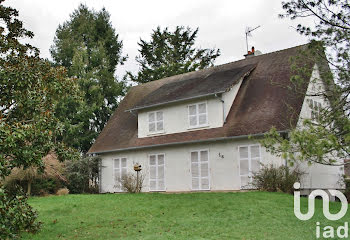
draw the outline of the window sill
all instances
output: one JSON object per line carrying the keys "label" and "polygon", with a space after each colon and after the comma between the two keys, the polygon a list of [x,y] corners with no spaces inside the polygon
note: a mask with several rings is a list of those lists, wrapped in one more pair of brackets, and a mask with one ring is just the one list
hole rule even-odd
{"label": "window sill", "polygon": [[148,133],[147,136],[151,136],[162,135],[166,133],[165,131],[160,131],[156,132]]}
{"label": "window sill", "polygon": [[187,130],[193,130],[202,129],[209,128],[209,124],[205,124],[205,125],[194,126],[192,127],[188,127]]}

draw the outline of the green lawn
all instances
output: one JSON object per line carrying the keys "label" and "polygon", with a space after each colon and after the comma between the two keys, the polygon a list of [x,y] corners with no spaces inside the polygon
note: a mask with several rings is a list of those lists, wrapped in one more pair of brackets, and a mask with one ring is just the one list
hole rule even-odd
{"label": "green lawn", "polygon": [[[30,198],[30,203],[39,213],[39,218],[43,223],[41,232],[35,235],[26,234],[23,239],[116,239],[120,238],[127,239],[256,239],[276,239],[280,240],[289,239],[315,239],[316,221],[321,222],[321,226],[329,225],[338,226],[346,221],[350,221],[350,212],[342,219],[336,222],[329,221],[324,218],[321,209],[323,201],[317,200],[315,215],[310,221],[302,222],[295,217],[293,211],[293,196],[280,193],[250,192],[243,192],[239,193],[200,193],[178,194],[112,194],[90,195],[76,195],[41,197]],[[340,203],[331,203],[331,212],[336,212],[340,207]],[[302,203],[305,211],[307,199],[303,198]]]}

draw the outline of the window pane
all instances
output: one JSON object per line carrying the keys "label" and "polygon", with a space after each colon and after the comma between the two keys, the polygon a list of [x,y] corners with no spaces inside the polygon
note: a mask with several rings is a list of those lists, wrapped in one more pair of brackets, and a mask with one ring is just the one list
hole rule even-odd
{"label": "window pane", "polygon": [[199,164],[197,163],[192,163],[191,166],[192,177],[199,177],[199,170],[198,168]]}
{"label": "window pane", "polygon": [[200,158],[201,162],[205,162],[208,161],[208,151],[200,151]]}
{"label": "window pane", "polygon": [[247,176],[242,176],[241,179],[241,188],[244,189],[249,188],[249,177]]}
{"label": "window pane", "polygon": [[155,166],[150,166],[150,179],[156,179],[156,170],[157,170]]}
{"label": "window pane", "polygon": [[122,176],[126,176],[127,172],[127,168],[122,168],[121,170],[121,174]]}
{"label": "window pane", "polygon": [[199,116],[199,125],[202,125],[207,123],[207,115],[206,114],[202,114],[200,115]]}
{"label": "window pane", "polygon": [[198,190],[199,188],[199,179],[197,178],[192,178],[192,189]]}
{"label": "window pane", "polygon": [[260,167],[260,161],[258,160],[251,160],[251,169],[252,167],[251,171],[254,172],[255,172],[259,171]]}
{"label": "window pane", "polygon": [[198,105],[198,112],[199,114],[204,113],[206,113],[206,103],[202,103]]}
{"label": "window pane", "polygon": [[251,146],[251,150],[250,148],[251,152],[251,158],[258,158],[260,157],[260,153],[259,148],[260,150],[259,146]]}
{"label": "window pane", "polygon": [[240,163],[240,175],[248,175],[249,173],[249,164],[248,160],[241,160]]}
{"label": "window pane", "polygon": [[190,116],[190,126],[196,126],[197,124],[197,116]]}
{"label": "window pane", "polygon": [[121,178],[120,174],[120,170],[118,169],[119,170],[115,170],[114,173],[115,181],[118,182],[120,181],[120,176]]}
{"label": "window pane", "polygon": [[156,165],[156,156],[154,155],[150,155],[150,165]]}
{"label": "window pane", "polygon": [[117,159],[114,159],[114,168],[120,168],[120,164],[119,161],[121,160]]}
{"label": "window pane", "polygon": [[159,180],[158,183],[158,189],[156,190],[164,190],[165,188],[164,180]]}
{"label": "window pane", "polygon": [[163,112],[158,112],[156,113],[157,117],[157,121],[162,121],[163,119]]}
{"label": "window pane", "polygon": [[157,122],[157,131],[163,130],[163,122]]}
{"label": "window pane", "polygon": [[209,179],[207,178],[202,178],[201,181],[201,189],[209,189]]}
{"label": "window pane", "polygon": [[196,105],[192,105],[190,106],[189,107],[189,115],[196,115],[197,114],[196,109]]}
{"label": "window pane", "polygon": [[201,166],[201,177],[208,177],[209,173],[208,175],[209,168],[208,167],[208,163],[202,163]]}
{"label": "window pane", "polygon": [[150,190],[156,190],[156,181],[155,180],[151,180],[150,183]]}
{"label": "window pane", "polygon": [[240,147],[239,150],[241,160],[242,159],[248,158],[248,147]]}
{"label": "window pane", "polygon": [[164,165],[164,156],[165,155],[162,154],[158,155],[158,165]]}
{"label": "window pane", "polygon": [[122,165],[121,163],[122,167],[126,167],[127,165],[127,159],[126,158],[122,158],[121,161]]}
{"label": "window pane", "polygon": [[191,162],[193,163],[194,162],[198,162],[198,152],[191,152]]}
{"label": "window pane", "polygon": [[149,115],[149,122],[154,122],[155,120],[155,114],[153,113],[149,113],[148,117]]}
{"label": "window pane", "polygon": [[163,179],[164,177],[164,166],[158,166],[158,179]]}
{"label": "window pane", "polygon": [[154,132],[155,130],[155,126],[156,126],[154,122],[153,123],[149,123],[149,132]]}

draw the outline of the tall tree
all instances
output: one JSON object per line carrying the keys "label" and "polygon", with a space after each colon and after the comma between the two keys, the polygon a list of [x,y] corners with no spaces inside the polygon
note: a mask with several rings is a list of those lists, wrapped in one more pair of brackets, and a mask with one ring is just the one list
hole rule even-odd
{"label": "tall tree", "polygon": [[124,94],[124,82],[116,80],[115,75],[116,68],[118,64],[122,64],[126,59],[122,54],[122,42],[111,23],[109,13],[104,9],[97,12],[89,9],[86,5],[81,5],[70,15],[70,19],[57,28],[54,43],[51,47],[51,54],[55,64],[65,66],[68,70],[68,75],[74,77],[78,78],[80,89],[83,93],[83,101],[68,100],[61,103],[57,110],[57,114],[59,118],[65,121],[65,126],[66,132],[65,139],[72,146],[83,152],[87,151],[98,134],[103,128],[114,110],[118,105],[119,98]]}
{"label": "tall tree", "polygon": [[[315,79],[315,81],[322,81],[325,87],[311,94],[311,96],[319,96],[327,99],[328,105],[321,108],[317,121],[307,119],[303,121],[302,127],[291,130],[288,138],[283,138],[273,129],[262,143],[273,153],[281,155],[285,158],[293,161],[298,160],[313,162],[329,165],[338,165],[337,159],[344,159],[349,157],[350,151],[350,122],[349,118],[350,110],[350,57],[350,6],[347,0],[292,0],[281,3],[286,12],[280,17],[290,17],[291,19],[312,18],[315,24],[314,26],[305,26],[298,23],[297,30],[300,34],[308,36],[312,40],[309,46],[308,54],[304,53],[298,57],[304,59],[312,59],[318,63],[323,62],[323,64],[319,64],[320,69],[321,79]],[[310,74],[304,74],[310,70],[310,65],[307,70],[305,67],[297,67],[294,75],[290,80],[299,84],[308,83]]]}
{"label": "tall tree", "polygon": [[63,160],[72,157],[72,153],[59,139],[62,134],[62,126],[60,122],[55,116],[54,110],[59,101],[63,100],[67,97],[77,98],[78,86],[75,80],[67,77],[65,69],[61,67],[52,67],[50,63],[40,58],[38,49],[28,44],[21,43],[22,38],[33,38],[33,33],[23,28],[23,24],[18,18],[18,10],[3,5],[3,0],[0,0],[0,18],[1,22],[0,31],[0,239],[7,239],[14,238],[22,231],[36,231],[39,225],[35,222],[36,214],[26,202],[26,198],[17,195],[11,196],[1,186],[3,178],[9,175],[14,167],[27,169],[32,166],[43,167],[43,159],[51,150],[55,150],[59,158]]}
{"label": "tall tree", "polygon": [[175,75],[198,70],[211,66],[212,66],[215,60],[220,54],[220,49],[203,49],[194,47],[199,28],[193,31],[189,27],[177,26],[174,32],[169,31],[167,27],[163,30],[159,27],[152,32],[150,42],[141,39],[138,44],[140,48],[139,51],[140,55],[135,58],[141,67],[136,76],[129,72],[127,74],[131,80],[140,83],[144,83]]}

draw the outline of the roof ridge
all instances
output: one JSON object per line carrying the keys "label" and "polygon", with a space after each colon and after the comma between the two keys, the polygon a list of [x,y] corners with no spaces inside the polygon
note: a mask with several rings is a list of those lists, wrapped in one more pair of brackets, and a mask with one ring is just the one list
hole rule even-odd
{"label": "roof ridge", "polygon": [[[149,85],[147,84],[153,83],[159,81],[165,81],[175,77],[180,78],[178,77],[183,76],[190,75],[196,73],[201,73],[214,70],[219,68],[223,68],[225,66],[235,63],[241,62],[247,60],[247,58],[243,58],[243,59],[238,60],[213,66],[206,68],[193,71],[179,74],[163,78],[145,83],[143,83],[132,87],[142,86]],[[300,48],[309,44],[310,43],[305,43],[307,44],[303,44],[292,47],[287,48],[267,53],[262,54],[257,56],[254,56],[254,58],[258,58],[271,54],[275,54],[284,51],[289,50],[295,48]]]}

